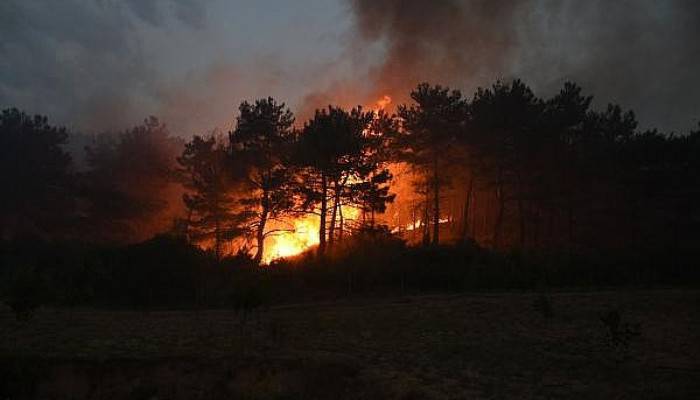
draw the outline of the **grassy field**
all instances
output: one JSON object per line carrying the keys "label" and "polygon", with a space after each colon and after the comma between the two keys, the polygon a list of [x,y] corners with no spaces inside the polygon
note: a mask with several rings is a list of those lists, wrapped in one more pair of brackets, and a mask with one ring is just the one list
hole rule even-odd
{"label": "grassy field", "polygon": [[[8,309],[0,310],[0,398],[156,398],[337,399],[388,398],[405,399],[522,398],[700,398],[700,290],[668,290],[555,293],[548,296],[518,293],[424,296],[383,299],[354,299],[330,303],[277,306],[245,316],[231,311],[183,311],[161,312],[81,311],[43,309],[30,321],[17,323]],[[617,346],[610,338],[615,329],[601,322],[601,316],[612,314],[620,316]],[[627,330],[640,333],[625,336]]]}

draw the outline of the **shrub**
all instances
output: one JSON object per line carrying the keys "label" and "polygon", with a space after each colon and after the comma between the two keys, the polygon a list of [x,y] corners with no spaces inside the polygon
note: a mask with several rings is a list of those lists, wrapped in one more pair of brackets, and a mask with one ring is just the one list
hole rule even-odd
{"label": "shrub", "polygon": [[551,298],[550,296],[544,293],[540,293],[540,294],[536,296],[533,302],[533,309],[540,314],[543,318],[548,319],[552,318],[554,315],[554,310]]}
{"label": "shrub", "polygon": [[3,302],[10,307],[18,321],[26,321],[32,318],[36,309],[40,307],[45,301],[47,297],[47,286],[44,279],[38,271],[33,266],[24,266],[16,268],[12,272],[7,284],[3,291]]}
{"label": "shrub", "polygon": [[606,331],[606,341],[613,349],[627,351],[632,340],[640,336],[641,336],[641,324],[637,323],[633,324],[623,320],[621,313],[613,308],[601,313],[599,317]]}

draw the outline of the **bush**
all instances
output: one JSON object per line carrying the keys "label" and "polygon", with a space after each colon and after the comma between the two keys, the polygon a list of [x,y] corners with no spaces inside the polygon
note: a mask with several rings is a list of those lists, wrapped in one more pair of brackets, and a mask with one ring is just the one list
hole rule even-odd
{"label": "bush", "polygon": [[614,349],[617,350],[627,351],[633,339],[641,336],[641,323],[631,323],[623,320],[621,313],[618,310],[610,309],[600,314],[599,318],[605,329],[606,333],[605,337],[608,345]]}
{"label": "bush", "polygon": [[5,287],[3,289],[2,301],[10,307],[18,321],[26,321],[32,318],[36,309],[46,302],[48,288],[43,277],[34,267],[28,266],[21,266],[13,269]]}
{"label": "bush", "polygon": [[[292,259],[275,261],[270,266],[258,267],[248,254],[242,253],[220,260],[179,238],[165,235],[137,244],[116,247],[71,243],[50,243],[32,238],[0,243],[0,289],[3,301],[16,311],[18,318],[28,318],[40,304],[129,308],[133,309],[162,308],[228,307],[244,311],[273,302],[329,300],[343,296],[362,294],[384,295],[388,294],[480,290],[537,290],[541,287],[590,287],[651,284],[697,284],[699,275],[689,254],[676,257],[670,266],[668,253],[650,251],[647,257],[635,256],[624,250],[579,252],[534,250],[499,253],[482,248],[471,241],[449,245],[411,247],[384,227],[363,230],[336,243],[320,258],[314,249]],[[532,306],[545,317],[550,313],[546,299],[540,298]]]}
{"label": "bush", "polygon": [[548,319],[552,318],[554,315],[554,310],[551,298],[548,294],[541,293],[536,296],[533,302],[533,309],[540,314],[543,318]]}

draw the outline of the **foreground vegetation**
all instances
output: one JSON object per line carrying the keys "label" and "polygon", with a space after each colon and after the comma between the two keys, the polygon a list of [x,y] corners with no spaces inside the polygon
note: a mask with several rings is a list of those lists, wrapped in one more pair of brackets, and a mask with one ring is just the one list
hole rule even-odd
{"label": "foreground vegetation", "polygon": [[360,295],[400,295],[430,293],[451,293],[502,290],[544,290],[548,288],[653,287],[670,285],[697,286],[700,274],[694,263],[698,255],[690,252],[683,255],[654,249],[633,251],[626,250],[579,254],[566,251],[494,252],[470,242],[439,246],[410,247],[399,237],[382,228],[360,232],[337,246],[329,253],[320,258],[313,249],[293,259],[275,261],[267,266],[258,266],[255,259],[244,253],[219,260],[215,254],[203,250],[176,236],[161,236],[136,245],[103,247],[25,240],[1,243],[0,250],[3,262],[0,266],[0,299],[14,310],[18,319],[30,318],[34,310],[43,305],[63,307],[91,307],[117,309],[184,309],[225,308],[252,311],[257,308],[277,304],[337,299]]}
{"label": "foreground vegetation", "polygon": [[[700,293],[696,290],[666,290],[536,293],[508,293],[395,297],[375,300],[355,298],[341,301],[275,306],[247,315],[234,311],[127,312],[55,309],[41,309],[30,322],[16,322],[8,309],[0,310],[0,369],[4,378],[0,391],[3,398],[225,398],[274,399],[431,398],[696,398],[700,393],[700,350],[698,343]],[[611,313],[619,316],[619,328],[634,327],[638,334],[614,341],[613,326],[602,321]]]}
{"label": "foreground vegetation", "polygon": [[692,258],[665,253],[609,253],[593,255],[523,252],[495,253],[471,243],[438,246],[410,247],[398,237],[380,229],[359,233],[321,258],[314,252],[261,267],[245,253],[221,260],[178,237],[163,236],[135,245],[99,248],[34,241],[4,242],[1,289],[0,333],[0,398],[161,398],[338,399],[373,398],[420,399],[516,397],[609,398],[625,395],[634,398],[693,398],[700,394],[697,333],[700,327],[698,277]]}

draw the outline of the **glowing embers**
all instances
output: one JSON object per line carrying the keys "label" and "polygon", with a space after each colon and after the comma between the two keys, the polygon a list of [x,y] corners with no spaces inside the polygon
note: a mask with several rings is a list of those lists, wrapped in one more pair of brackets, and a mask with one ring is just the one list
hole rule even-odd
{"label": "glowing embers", "polygon": [[[391,229],[392,234],[393,233],[399,233],[402,231],[412,231],[420,228],[424,226],[424,225],[420,219],[418,219],[413,224],[413,222],[408,224],[403,227],[395,227]],[[439,224],[444,224],[450,222],[449,218],[440,218],[439,220]],[[430,221],[428,225],[429,225],[433,222],[431,221]]]}

